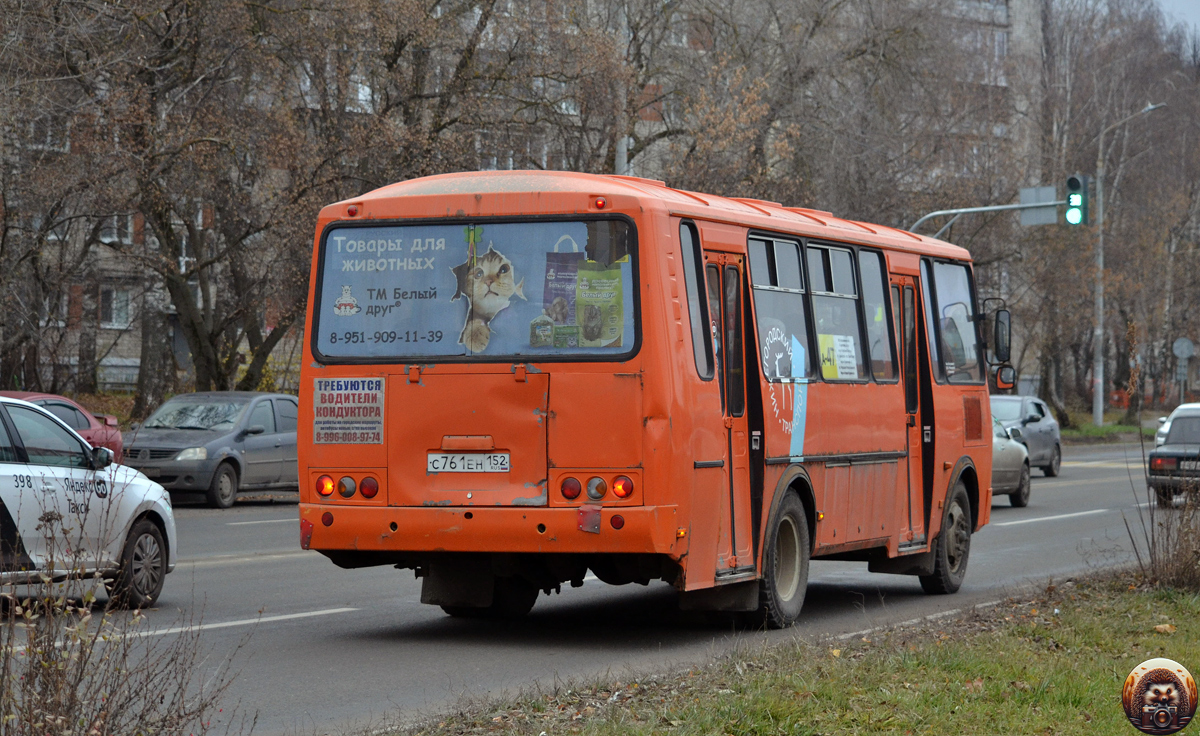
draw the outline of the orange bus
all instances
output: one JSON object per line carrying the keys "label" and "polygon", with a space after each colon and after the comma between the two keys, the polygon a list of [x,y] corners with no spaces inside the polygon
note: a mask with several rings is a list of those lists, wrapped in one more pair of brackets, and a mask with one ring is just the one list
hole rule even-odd
{"label": "orange bus", "polygon": [[[473,172],[407,180],[322,209],[316,233],[303,360],[299,439],[301,544],[345,568],[393,564],[422,578],[422,600],[455,615],[524,615],[540,594],[581,585],[589,570],[607,584],[666,580],[678,589],[683,608],[755,612],[769,626],[789,626],[801,611],[811,558],[867,561],[871,571],[917,575],[926,592],[955,592],[965,576],[972,533],[988,522],[991,499],[991,431],[985,334],[968,251],[927,237],[774,203],[685,192],[648,179],[555,172]],[[992,357],[1007,361],[1008,313],[996,310]],[[1011,367],[1004,366],[997,379],[1011,382]]]}

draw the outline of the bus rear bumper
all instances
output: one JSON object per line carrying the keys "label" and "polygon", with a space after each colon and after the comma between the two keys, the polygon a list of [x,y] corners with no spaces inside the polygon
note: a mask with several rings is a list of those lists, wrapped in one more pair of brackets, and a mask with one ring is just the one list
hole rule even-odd
{"label": "bus rear bumper", "polygon": [[[688,540],[675,506],[601,507],[598,531],[586,531],[580,527],[598,528],[577,508],[460,507],[391,507],[300,503],[301,529],[312,532],[306,548],[323,551],[538,553],[640,553],[663,554],[678,558],[686,553]],[[333,517],[329,524],[324,523],[327,512]]]}

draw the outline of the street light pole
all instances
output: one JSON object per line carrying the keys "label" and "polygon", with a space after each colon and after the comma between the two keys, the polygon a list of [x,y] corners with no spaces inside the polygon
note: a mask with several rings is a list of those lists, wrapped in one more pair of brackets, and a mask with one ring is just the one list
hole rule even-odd
{"label": "street light pole", "polygon": [[1093,422],[1095,426],[1102,426],[1104,422],[1105,391],[1104,314],[1104,198],[1103,194],[1104,178],[1104,136],[1110,131],[1142,115],[1165,106],[1167,103],[1149,104],[1145,108],[1103,129],[1099,135],[1096,168],[1096,209],[1097,243],[1095,262],[1094,333],[1093,346],[1094,353],[1093,372]]}

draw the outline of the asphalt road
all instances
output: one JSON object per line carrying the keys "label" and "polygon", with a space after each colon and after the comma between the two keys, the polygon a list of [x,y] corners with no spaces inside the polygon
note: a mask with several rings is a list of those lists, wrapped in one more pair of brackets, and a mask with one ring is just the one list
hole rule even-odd
{"label": "asphalt road", "polygon": [[461,696],[478,696],[571,678],[661,670],[703,659],[740,642],[845,633],[1000,599],[1019,588],[1128,560],[1130,545],[1122,514],[1137,528],[1139,503],[1144,511],[1146,495],[1138,447],[1068,448],[1059,479],[1042,478],[1036,470],[1030,506],[1011,509],[1005,496],[993,504],[991,524],[974,537],[966,583],[956,596],[926,596],[915,578],[867,573],[865,563],[814,562],[802,623],[785,632],[738,632],[720,618],[678,612],[668,585],[609,587],[595,580],[540,600],[527,619],[514,623],[451,619],[438,608],[419,604],[420,585],[410,572],[384,568],[342,571],[316,553],[299,550],[296,508],[287,502],[256,500],[223,512],[177,502],[180,561],[150,619],[153,626],[171,627],[185,614],[198,617],[210,665],[229,654],[250,635],[236,659],[239,672],[233,692],[243,709],[258,713],[257,733],[335,733],[400,713],[402,718],[443,708]]}

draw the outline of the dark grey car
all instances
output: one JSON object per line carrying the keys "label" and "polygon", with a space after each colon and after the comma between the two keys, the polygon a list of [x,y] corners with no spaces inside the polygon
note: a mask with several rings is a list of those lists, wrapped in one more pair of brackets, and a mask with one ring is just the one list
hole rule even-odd
{"label": "dark grey car", "polygon": [[1023,443],[1028,449],[1030,465],[1041,469],[1047,477],[1054,477],[1059,474],[1061,466],[1061,439],[1060,428],[1049,407],[1037,398],[1019,396],[991,396],[992,416],[1007,428],[1017,427],[1021,430]]}
{"label": "dark grey car", "polygon": [[171,491],[205,493],[209,506],[228,509],[234,502],[240,490],[295,489],[299,486],[296,441],[298,403],[295,396],[254,392],[202,392],[175,396],[161,406],[139,427],[125,437],[124,464],[136,468]]}

